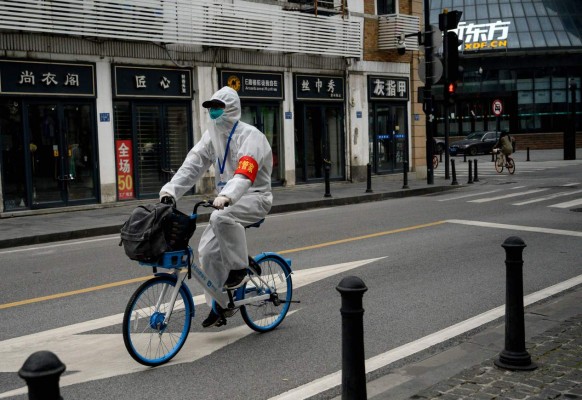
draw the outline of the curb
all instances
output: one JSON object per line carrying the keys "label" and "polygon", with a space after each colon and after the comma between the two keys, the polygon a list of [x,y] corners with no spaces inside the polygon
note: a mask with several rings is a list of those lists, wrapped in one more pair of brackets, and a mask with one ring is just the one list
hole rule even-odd
{"label": "curb", "polygon": [[[380,201],[391,199],[418,196],[426,194],[442,192],[458,188],[458,186],[436,186],[427,188],[407,189],[393,192],[371,193],[347,197],[340,197],[336,198],[332,197],[319,200],[296,203],[280,204],[274,204],[270,212],[272,214],[299,211],[318,208],[341,206],[362,203]],[[122,225],[114,225],[43,234],[0,240],[0,249],[13,247],[17,247],[61,241],[86,238],[103,235],[118,234]],[[206,214],[199,214],[198,218],[198,222],[208,222],[210,213]]]}

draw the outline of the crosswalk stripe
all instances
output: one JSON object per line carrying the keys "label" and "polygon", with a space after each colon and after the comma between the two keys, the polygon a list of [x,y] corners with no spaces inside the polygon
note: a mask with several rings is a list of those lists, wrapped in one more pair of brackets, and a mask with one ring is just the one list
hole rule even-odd
{"label": "crosswalk stripe", "polygon": [[547,188],[542,188],[544,189],[536,189],[523,192],[515,193],[508,194],[501,196],[486,198],[481,199],[471,200],[468,202],[481,203],[488,202],[514,197],[526,195],[540,192],[548,190]]}
{"label": "crosswalk stripe", "polygon": [[578,199],[567,202],[551,205],[548,207],[561,208],[569,208],[575,206],[582,205],[582,199]]}
{"label": "crosswalk stripe", "polygon": [[447,198],[445,199],[439,199],[440,202],[454,200],[470,197],[477,196],[497,192],[501,189],[497,189],[495,190],[484,192],[474,193],[461,196]]}
{"label": "crosswalk stripe", "polygon": [[549,200],[560,197],[580,193],[582,193],[582,190],[575,190],[577,191],[565,192],[560,192],[544,196],[538,198],[525,201],[516,203],[512,203],[512,205],[516,205],[517,206],[529,204],[542,201]]}

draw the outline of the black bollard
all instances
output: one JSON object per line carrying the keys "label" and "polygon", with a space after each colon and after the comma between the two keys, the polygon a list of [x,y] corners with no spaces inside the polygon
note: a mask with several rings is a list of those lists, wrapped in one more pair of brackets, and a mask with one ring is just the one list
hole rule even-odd
{"label": "black bollard", "polygon": [[324,197],[332,197],[331,193],[330,192],[330,175],[331,163],[329,160],[323,159],[324,165],[324,172],[325,186],[325,190]]}
{"label": "black bollard", "polygon": [[443,152],[442,151],[439,155],[439,162],[442,163]]}
{"label": "black bollard", "polygon": [[473,182],[479,182],[478,175],[478,161],[476,158],[474,161],[474,177]]}
{"label": "black bollard", "polygon": [[364,310],[362,304],[363,293],[367,291],[367,287],[360,278],[353,276],[349,276],[341,280],[336,289],[341,294],[342,300],[341,310],[342,318],[342,400],[363,399],[367,399],[365,371],[365,361],[363,331],[363,318]]}
{"label": "black bollard", "polygon": [[451,185],[458,185],[457,179],[456,178],[455,161],[454,159],[451,159],[451,164],[452,176],[452,180]]}
{"label": "black bollard", "polygon": [[473,184],[472,167],[472,162],[473,161],[469,160],[468,167],[468,184]]}
{"label": "black bollard", "polygon": [[523,250],[526,246],[522,239],[516,236],[513,236],[506,239],[502,245],[506,252],[506,296],[505,319],[505,349],[500,353],[499,358],[494,361],[495,365],[501,368],[511,370],[532,370],[537,368],[536,364],[532,362],[531,357],[525,348],[525,334],[523,292],[523,274],[522,270],[523,264],[522,254]]}
{"label": "black bollard", "polygon": [[367,193],[371,193],[374,191],[372,190],[371,177],[372,167],[370,163],[368,163],[367,166],[367,187],[365,192]]}
{"label": "black bollard", "polygon": [[531,148],[527,147],[527,157],[526,161],[530,161],[530,149]]}
{"label": "black bollard", "polygon": [[491,155],[491,162],[495,162],[495,158],[494,154],[495,154],[492,150]]}
{"label": "black bollard", "polygon": [[467,161],[466,154],[467,153],[463,153],[463,162],[466,162]]}
{"label": "black bollard", "polygon": [[406,159],[405,159],[403,163],[403,184],[402,189],[409,189],[408,180],[408,163]]}
{"label": "black bollard", "polygon": [[38,351],[29,356],[21,368],[18,372],[19,376],[26,381],[29,391],[29,400],[61,400],[59,384],[60,375],[65,371],[66,367],[53,352],[46,351]]}

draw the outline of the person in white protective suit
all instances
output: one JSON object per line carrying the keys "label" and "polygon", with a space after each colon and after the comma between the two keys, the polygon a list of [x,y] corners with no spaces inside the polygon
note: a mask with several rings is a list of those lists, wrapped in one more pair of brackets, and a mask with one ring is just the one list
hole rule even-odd
{"label": "person in white protective suit", "polygon": [[[231,289],[239,287],[246,281],[248,260],[248,252],[244,226],[255,223],[264,218],[272,207],[271,179],[272,163],[272,150],[265,135],[255,127],[240,121],[241,113],[240,99],[236,91],[229,87],[223,87],[214,94],[210,100],[203,102],[202,106],[209,109],[210,119],[208,129],[204,132],[200,141],[191,149],[182,165],[170,181],[161,188],[160,199],[163,203],[174,204],[200,179],[210,166],[214,164],[217,196],[212,204],[218,209],[211,214],[209,224],[203,232],[199,245],[199,254],[201,266],[209,278],[218,285]],[[221,326],[226,322],[221,313],[222,309],[217,305],[218,314],[211,309],[209,316],[202,323],[202,327]],[[212,298],[206,294],[207,303],[212,307]]]}

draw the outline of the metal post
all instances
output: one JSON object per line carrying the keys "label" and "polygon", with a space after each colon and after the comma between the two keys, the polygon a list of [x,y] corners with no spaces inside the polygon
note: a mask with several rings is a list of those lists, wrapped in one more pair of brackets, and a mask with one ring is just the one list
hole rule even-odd
{"label": "metal post", "polygon": [[363,318],[364,310],[362,304],[363,294],[367,291],[367,287],[360,278],[353,276],[349,276],[341,280],[336,289],[341,294],[342,300],[342,305],[340,310],[342,317],[342,400],[363,399],[367,399],[365,373],[365,363],[363,329]]}
{"label": "metal post", "polygon": [[29,356],[21,368],[18,372],[19,376],[26,381],[29,391],[29,400],[61,400],[59,384],[60,375],[65,371],[66,367],[53,352],[46,351],[38,351]]}
{"label": "metal post", "polygon": [[463,162],[467,162],[467,159],[465,151],[463,154]]}
{"label": "metal post", "polygon": [[472,164],[471,160],[469,160],[468,167],[468,184],[473,184],[472,168]]}
{"label": "metal post", "polygon": [[425,126],[426,146],[427,178],[427,184],[434,184],[434,171],[432,162],[432,158],[434,149],[433,133],[434,119],[434,105],[432,93],[433,73],[433,60],[434,48],[433,50],[432,28],[430,24],[430,0],[424,0],[423,4],[424,24],[424,37],[425,59],[425,71],[426,75],[424,91],[424,97],[423,110],[425,114],[426,122]]}
{"label": "metal post", "polygon": [[325,188],[325,192],[324,197],[332,197],[331,193],[330,192],[330,175],[331,163],[329,160],[325,159],[323,160],[324,164],[324,172]]}
{"label": "metal post", "polygon": [[449,160],[451,161],[452,179],[451,185],[458,185],[457,179],[456,178],[455,161],[454,159]]}
{"label": "metal post", "polygon": [[522,273],[523,261],[522,256],[523,250],[526,246],[522,239],[516,236],[513,236],[506,239],[502,245],[506,252],[506,297],[505,320],[505,348],[494,362],[497,367],[512,370],[533,370],[538,366],[531,361],[531,357],[525,348],[525,333],[524,314],[523,291],[523,271]]}
{"label": "metal post", "polygon": [[370,163],[368,163],[367,166],[367,187],[365,192],[367,193],[371,193],[374,191],[372,190],[371,177],[372,167]]}
{"label": "metal post", "polygon": [[473,182],[479,182],[478,175],[478,160],[476,159],[474,159],[474,177]]}
{"label": "metal post", "polygon": [[[409,189],[408,180],[408,163],[407,140],[405,143],[404,155],[403,166],[403,184],[402,188],[405,189]],[[431,165],[432,163],[432,158],[431,160]]]}
{"label": "metal post", "polygon": [[577,86],[573,79],[570,79],[569,88],[571,92],[571,98],[570,105],[568,123],[564,133],[563,143],[564,145],[564,160],[576,160],[576,138],[575,140],[576,132],[576,94]]}
{"label": "metal post", "polygon": [[527,157],[526,161],[530,161],[530,149],[531,148],[527,147]]}

